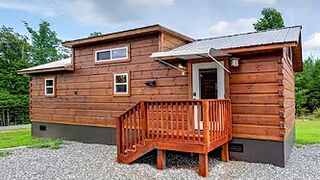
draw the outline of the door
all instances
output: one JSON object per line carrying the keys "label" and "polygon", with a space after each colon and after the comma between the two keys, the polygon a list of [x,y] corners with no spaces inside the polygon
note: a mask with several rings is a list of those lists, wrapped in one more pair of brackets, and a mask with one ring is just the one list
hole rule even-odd
{"label": "door", "polygon": [[[193,95],[193,99],[224,99],[225,90],[224,79],[224,69],[216,63],[214,62],[208,62],[204,63],[196,63],[192,65],[192,73]],[[195,108],[194,112],[195,128],[198,129],[198,123],[197,125],[198,118],[197,120],[199,111]],[[203,126],[202,120],[200,120],[200,130],[201,128],[202,130]],[[223,64],[223,61],[219,63]]]}

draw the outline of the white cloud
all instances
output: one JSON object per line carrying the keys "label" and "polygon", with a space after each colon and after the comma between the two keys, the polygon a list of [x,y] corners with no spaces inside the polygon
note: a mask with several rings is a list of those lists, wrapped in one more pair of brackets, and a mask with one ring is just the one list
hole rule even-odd
{"label": "white cloud", "polygon": [[320,32],[316,32],[314,33],[310,36],[307,39],[304,43],[304,45],[303,43],[305,49],[308,50],[320,50]]}
{"label": "white cloud", "polygon": [[320,57],[320,32],[315,32],[307,38],[307,39],[303,44],[303,52],[304,58],[308,58],[306,57],[311,56]]}
{"label": "white cloud", "polygon": [[253,24],[258,19],[254,18],[241,18],[235,21],[220,21],[214,24],[210,27],[210,32],[214,35],[225,35],[239,33],[254,31]]}
{"label": "white cloud", "polygon": [[175,0],[110,0],[106,1],[96,0],[87,0],[65,1],[55,0],[47,1],[29,0],[31,1],[17,0],[0,0],[0,8],[12,9],[17,10],[25,11],[43,16],[66,16],[70,17],[75,20],[82,23],[104,26],[127,23],[140,19],[146,14],[151,11],[155,8],[162,6],[167,6],[175,4]]}
{"label": "white cloud", "polygon": [[256,3],[263,4],[274,5],[276,1],[277,0],[238,0],[236,1],[243,2]]}

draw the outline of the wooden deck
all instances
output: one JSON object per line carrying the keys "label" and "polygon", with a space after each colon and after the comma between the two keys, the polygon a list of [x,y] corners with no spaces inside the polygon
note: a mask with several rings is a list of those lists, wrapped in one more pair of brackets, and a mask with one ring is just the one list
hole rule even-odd
{"label": "wooden deck", "polygon": [[222,160],[228,161],[228,141],[230,141],[232,136],[231,110],[231,105],[230,100],[220,99],[214,99],[212,100],[179,100],[157,101],[144,101],[139,103],[116,119],[117,131],[117,159],[119,163],[131,163],[148,152],[154,149],[158,149],[157,162],[157,169],[163,169],[165,165],[165,150],[170,150],[184,152],[199,153],[199,174],[202,176],[208,176],[208,153],[218,147],[222,146],[221,156]]}

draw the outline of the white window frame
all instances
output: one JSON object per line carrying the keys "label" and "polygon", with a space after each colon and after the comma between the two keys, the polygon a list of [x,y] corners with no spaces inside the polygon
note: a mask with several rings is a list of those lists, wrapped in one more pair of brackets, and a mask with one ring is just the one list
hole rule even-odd
{"label": "white window frame", "polygon": [[[54,96],[55,94],[55,78],[46,78],[45,80],[45,96]],[[53,85],[51,86],[47,86],[47,83],[46,83],[48,80],[52,80],[53,81]],[[50,92],[48,95],[47,91],[47,88],[53,88],[53,90],[52,95]]]}
{"label": "white window frame", "polygon": [[[114,61],[128,59],[128,47],[126,46],[122,47],[120,47],[108,49],[101,50],[95,51],[95,62],[105,62]],[[126,56],[122,58],[113,58],[112,53],[113,50],[118,50],[121,49],[125,49],[126,51]],[[98,53],[103,52],[107,52],[105,51],[110,51],[110,59],[102,60],[98,60],[97,57],[98,57]]]}
{"label": "white window frame", "polygon": [[[113,89],[114,95],[128,95],[129,93],[129,73],[117,73],[119,74],[114,74]],[[125,75],[126,77],[126,83],[117,83],[116,81],[116,77],[121,75]],[[126,85],[126,91],[125,93],[121,92],[116,92],[116,86],[119,85]]]}

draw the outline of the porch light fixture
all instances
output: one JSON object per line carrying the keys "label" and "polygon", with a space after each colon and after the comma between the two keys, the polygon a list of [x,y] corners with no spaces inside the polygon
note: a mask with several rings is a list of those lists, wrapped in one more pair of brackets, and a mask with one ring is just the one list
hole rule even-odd
{"label": "porch light fixture", "polygon": [[234,57],[230,58],[231,64],[230,62],[231,67],[239,67],[239,62],[240,58],[239,58]]}

